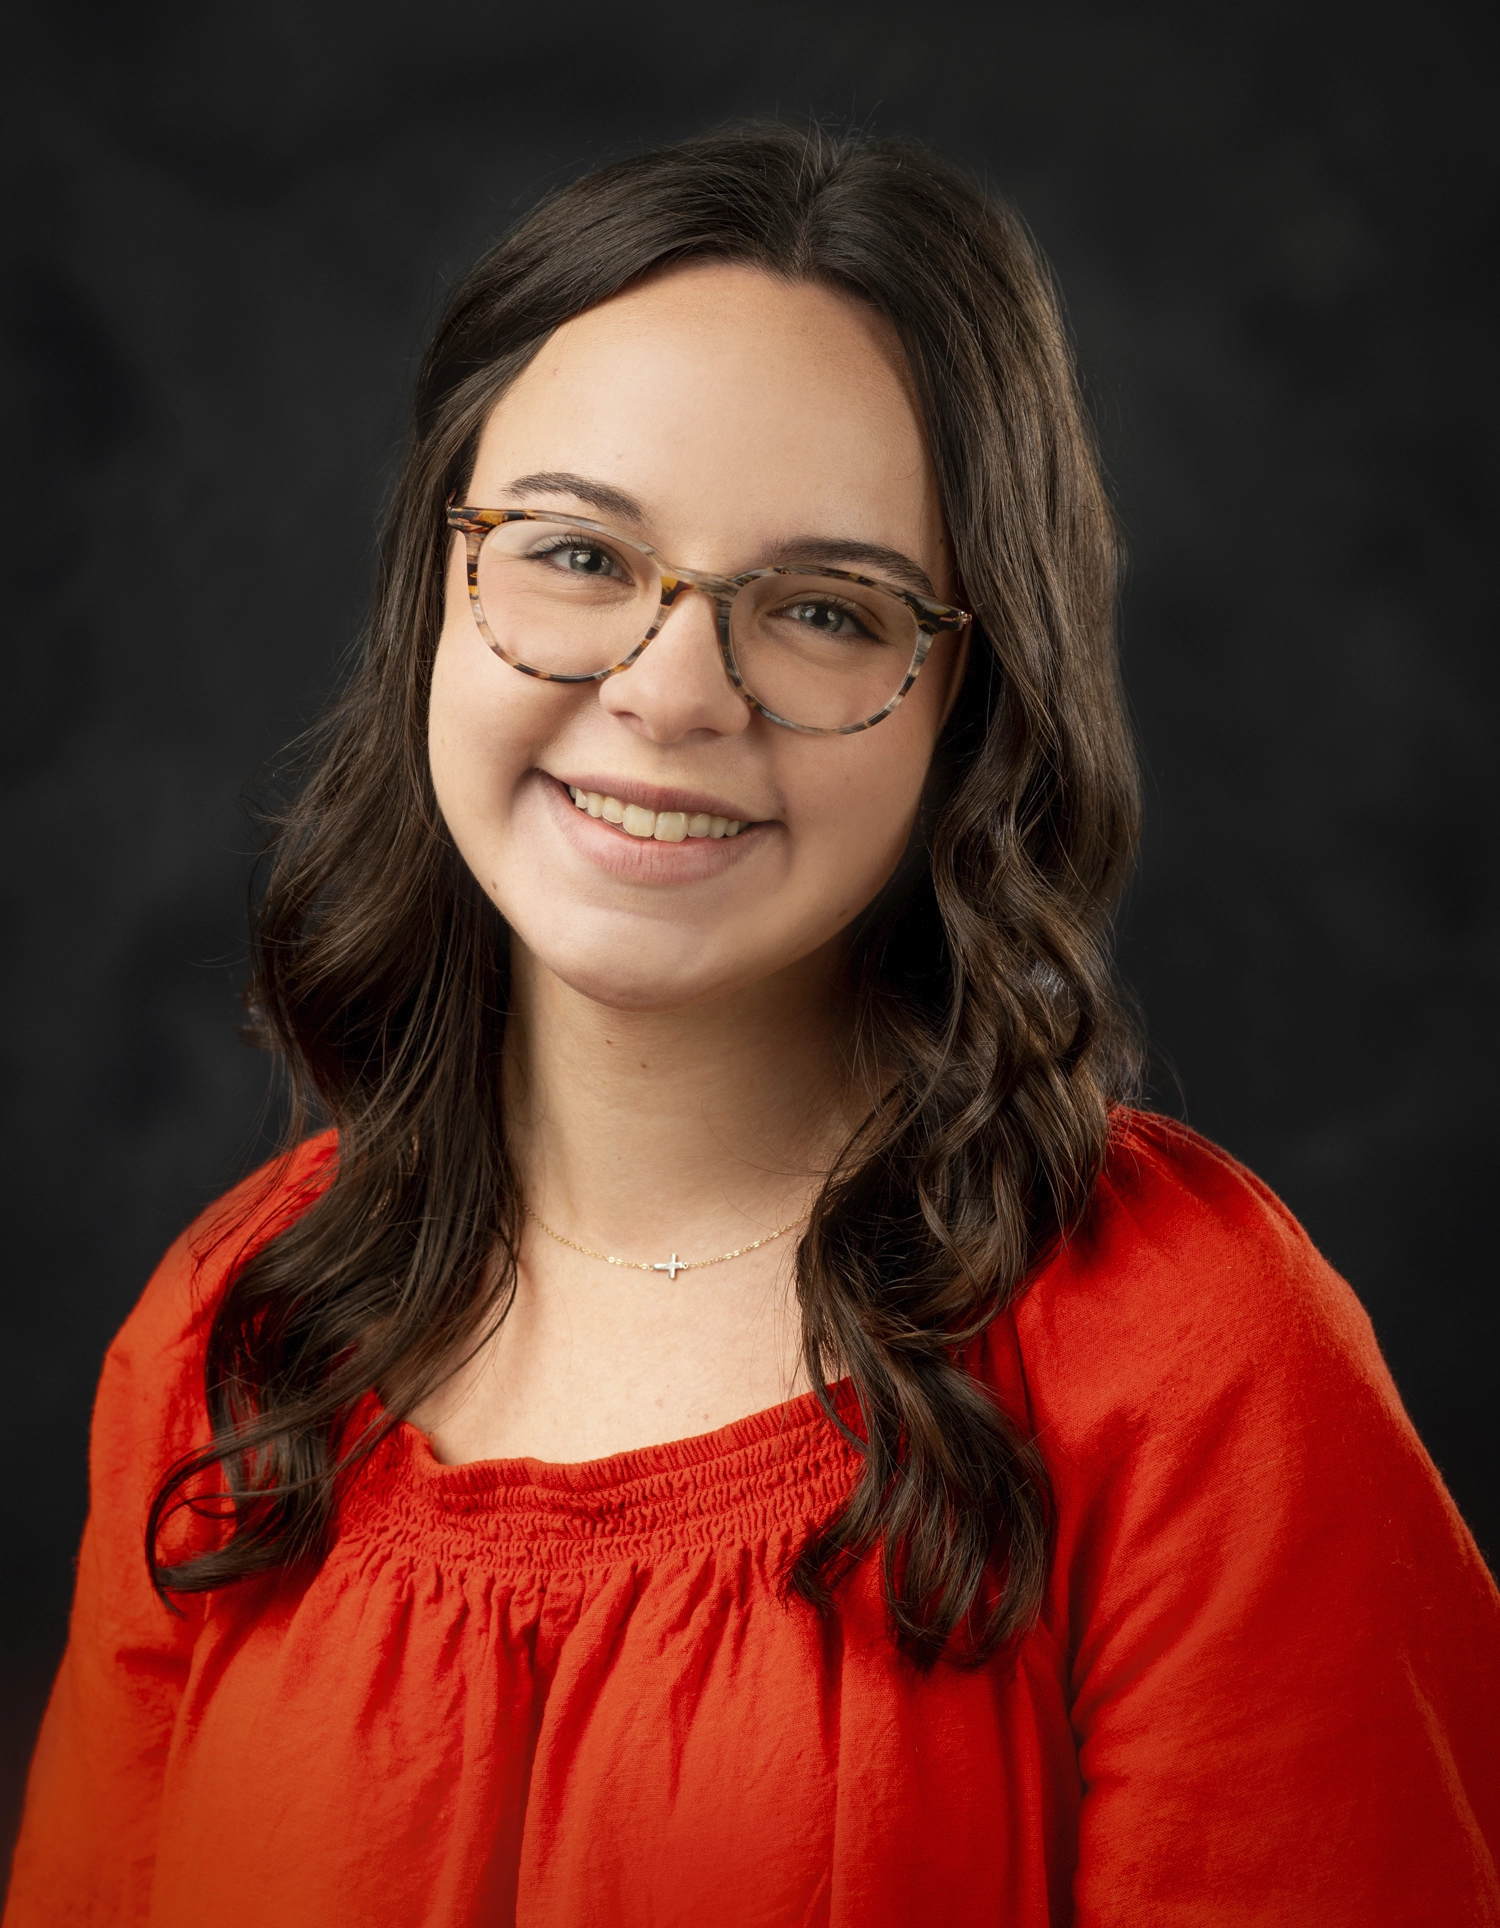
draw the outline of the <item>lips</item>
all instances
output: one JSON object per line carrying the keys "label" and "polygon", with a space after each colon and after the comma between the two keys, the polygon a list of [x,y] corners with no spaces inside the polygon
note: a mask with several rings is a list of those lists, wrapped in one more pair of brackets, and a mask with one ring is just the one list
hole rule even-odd
{"label": "lips", "polygon": [[[691,885],[724,875],[764,848],[779,826],[775,816],[753,817],[743,801],[721,793],[640,782],[602,772],[562,777],[537,770],[551,819],[567,843],[591,866],[633,883],[652,887]],[[597,799],[596,812],[589,808],[589,797]]]}
{"label": "lips", "polygon": [[746,820],[731,818],[707,811],[655,810],[633,802],[626,802],[612,794],[570,784],[565,786],[576,808],[594,818],[617,825],[629,835],[643,841],[677,843],[688,839],[735,837],[744,829]]}

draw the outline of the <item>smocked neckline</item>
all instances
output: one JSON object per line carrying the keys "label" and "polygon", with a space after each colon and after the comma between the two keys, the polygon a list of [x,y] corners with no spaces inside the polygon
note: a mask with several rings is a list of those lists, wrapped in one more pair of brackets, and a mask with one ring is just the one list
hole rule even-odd
{"label": "smocked neckline", "polygon": [[[345,1492],[340,1538],[351,1550],[371,1545],[498,1577],[578,1572],[631,1560],[785,1542],[842,1505],[857,1474],[858,1454],[825,1415],[815,1394],[807,1393],[705,1433],[587,1461],[555,1462],[523,1457],[446,1465],[437,1459],[425,1434],[407,1421],[392,1429]],[[847,1417],[852,1417],[852,1390],[842,1383],[833,1390]]]}
{"label": "smocked neckline", "polygon": [[[462,1495],[519,1487],[575,1494],[599,1493],[680,1472],[712,1469],[714,1462],[729,1460],[755,1450],[797,1441],[816,1427],[834,1433],[816,1393],[809,1391],[709,1431],[578,1462],[551,1461],[529,1456],[482,1459],[451,1463],[438,1459],[427,1434],[407,1420],[394,1429],[393,1437],[412,1471],[436,1498],[445,1491]],[[848,1416],[853,1399],[852,1383],[844,1378],[831,1387],[836,1406]]]}

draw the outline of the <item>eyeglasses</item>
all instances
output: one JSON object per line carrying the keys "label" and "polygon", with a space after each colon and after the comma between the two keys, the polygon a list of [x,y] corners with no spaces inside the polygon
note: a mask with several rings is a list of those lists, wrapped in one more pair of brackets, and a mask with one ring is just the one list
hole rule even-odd
{"label": "eyeglasses", "polygon": [[893,712],[913,685],[937,634],[964,628],[970,613],[842,569],[777,564],[726,577],[669,567],[649,545],[586,519],[550,511],[459,506],[448,508],[446,521],[466,538],[469,601],[480,633],[497,655],[520,672],[545,680],[578,683],[604,680],[636,663],[685,589],[701,590],[715,603],[721,659],[733,686],[754,711],[782,727],[814,734],[853,734],[874,726]]}

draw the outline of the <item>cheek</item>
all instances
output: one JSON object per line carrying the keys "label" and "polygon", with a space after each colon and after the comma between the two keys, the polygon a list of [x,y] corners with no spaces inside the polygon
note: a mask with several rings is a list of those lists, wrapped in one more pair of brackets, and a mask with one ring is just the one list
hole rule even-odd
{"label": "cheek", "polygon": [[521,720],[512,692],[495,672],[500,666],[476,628],[469,608],[462,546],[456,539],[450,551],[446,585],[445,618],[435,657],[429,703],[428,746],[434,789],[448,825],[462,845],[462,818],[496,794],[496,785],[512,755],[511,741]]}
{"label": "cheek", "polygon": [[456,835],[461,831],[454,814],[466,812],[472,797],[492,784],[496,759],[503,761],[502,738],[492,725],[493,695],[485,686],[467,639],[455,635],[451,629],[445,629],[434,664],[429,711],[429,751],[434,787],[440,806]]}
{"label": "cheek", "polygon": [[962,670],[962,657],[948,644],[928,665],[937,673],[921,678],[905,701],[891,716],[868,732],[829,743],[835,750],[825,766],[827,790],[821,804],[830,826],[828,858],[847,867],[847,892],[859,883],[862,909],[889,879],[906,849],[919,811],[936,744],[946,718],[955,678]]}
{"label": "cheek", "polygon": [[446,626],[436,653],[429,706],[428,747],[434,790],[442,813],[461,848],[504,814],[515,786],[531,766],[538,742],[545,739],[559,700],[551,686],[523,678],[499,663],[481,640],[470,635],[463,626]]}
{"label": "cheek", "polygon": [[846,739],[799,740],[801,771],[799,819],[807,856],[813,860],[831,908],[836,901],[841,922],[858,914],[890,878],[906,847],[918,810],[930,760],[935,722],[915,711],[908,717],[903,709],[870,732]]}

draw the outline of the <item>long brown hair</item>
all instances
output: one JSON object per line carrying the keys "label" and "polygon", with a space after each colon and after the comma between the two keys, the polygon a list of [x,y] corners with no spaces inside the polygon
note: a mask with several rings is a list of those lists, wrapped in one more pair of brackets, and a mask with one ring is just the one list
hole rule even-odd
{"label": "long brown hair", "polygon": [[[524,1209],[507,1152],[497,1073],[508,988],[505,927],[457,857],[434,802],[424,746],[429,683],[442,614],[446,502],[462,491],[488,411],[557,326],[668,263],[712,258],[845,290],[895,324],[920,400],[966,603],[979,617],[964,684],[935,762],[924,819],[928,863],[858,928],[850,962],[871,1059],[896,1075],[824,1184],[796,1259],[806,1372],[863,1457],[853,1496],[800,1550],[787,1585],[821,1607],[853,1562],[878,1556],[896,1640],[925,1665],[962,1629],[964,1653],[983,1656],[1035,1615],[1046,1571],[1049,1496],[1040,1456],[965,1368],[963,1352],[1084,1209],[1135,1055],[1110,967],[1109,921],[1137,833],[1137,785],[1114,655],[1117,541],[1056,300],[1018,218],[961,172],[918,145],[769,124],[728,129],[599,168],[556,193],[496,245],[454,293],[417,380],[411,446],[386,523],[377,592],[362,661],[322,731],[301,793],[279,820],[257,922],[253,1009],[290,1075],[298,1134],[318,1117],[338,1128],[337,1174],[315,1204],[237,1269],[212,1322],[206,1376],[214,1443],[164,1480],[150,1522],[153,1571],[162,1589],[196,1591],[318,1558],[334,1525],[338,1481],[371,1442],[350,1417],[375,1387],[388,1425],[410,1411],[507,1313]],[[225,1527],[211,1549],[166,1565],[157,1548],[164,1519],[211,1474],[225,1481]],[[858,1413],[847,1426],[828,1387],[838,1374],[851,1381]]]}

